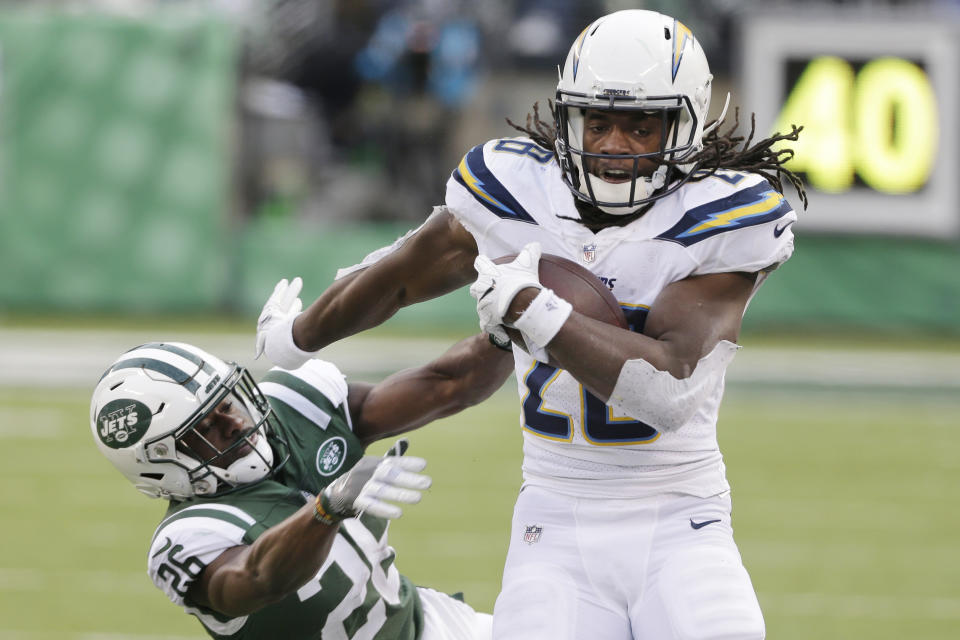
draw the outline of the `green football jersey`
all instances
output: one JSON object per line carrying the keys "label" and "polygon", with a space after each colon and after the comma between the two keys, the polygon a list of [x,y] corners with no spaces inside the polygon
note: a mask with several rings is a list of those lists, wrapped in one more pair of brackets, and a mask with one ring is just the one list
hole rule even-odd
{"label": "green football jersey", "polygon": [[[358,461],[364,454],[362,443],[353,432],[347,404],[347,384],[339,370],[329,362],[312,360],[296,371],[272,369],[263,378],[258,385],[269,401],[280,422],[278,435],[289,444],[290,457],[275,479],[290,487],[316,494]],[[282,447],[274,446],[279,454]]]}
{"label": "green football jersey", "polygon": [[147,568],[154,583],[187,612],[197,617],[212,637],[241,640],[284,638],[416,640],[423,625],[422,607],[415,586],[394,568],[394,550],[387,543],[387,521],[367,516],[343,521],[327,559],[314,578],[284,599],[248,616],[229,618],[191,603],[186,597],[189,586],[203,568],[229,547],[253,543],[262,533],[297,511],[320,489],[347,470],[363,455],[362,445],[352,431],[346,403],[346,384],[341,373],[331,364],[314,360],[294,372],[271,370],[260,385],[280,419],[279,436],[285,440],[291,457],[275,477],[216,498],[196,498],[171,504],[152,541]]}

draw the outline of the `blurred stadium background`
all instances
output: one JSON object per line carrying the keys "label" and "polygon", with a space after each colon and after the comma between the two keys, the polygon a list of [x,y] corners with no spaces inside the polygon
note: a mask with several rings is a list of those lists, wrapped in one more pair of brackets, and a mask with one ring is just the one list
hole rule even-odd
{"label": "blurred stadium background", "polygon": [[[0,639],[202,638],[200,626],[170,605],[145,575],[145,548],[162,507],[137,495],[95,451],[88,434],[88,395],[103,368],[121,351],[150,339],[184,339],[263,371],[251,358],[255,317],[277,278],[301,274],[310,300],[344,267],[418,223],[441,198],[448,173],[473,144],[513,133],[503,118],[521,122],[537,100],[545,108],[569,42],[595,17],[619,8],[652,8],[677,16],[699,36],[715,71],[714,116],[729,90],[745,124],[754,110],[760,136],[793,122],[805,125],[793,167],[806,176],[811,208],[800,216],[795,257],[770,279],[747,313],[742,352],[732,366],[719,435],[732,482],[738,541],[766,613],[769,638],[956,638],[960,633],[960,482],[960,196],[957,179],[960,144],[960,3],[955,1],[569,0],[215,0],[0,1],[0,332]],[[478,609],[493,610],[519,472],[520,442],[511,382],[487,404],[414,434],[413,446],[429,459],[436,484],[425,501],[393,526],[399,567],[417,582],[465,594]],[[403,312],[382,328],[333,346],[327,355],[352,376],[369,379],[427,359],[476,326],[468,294],[460,292]]]}

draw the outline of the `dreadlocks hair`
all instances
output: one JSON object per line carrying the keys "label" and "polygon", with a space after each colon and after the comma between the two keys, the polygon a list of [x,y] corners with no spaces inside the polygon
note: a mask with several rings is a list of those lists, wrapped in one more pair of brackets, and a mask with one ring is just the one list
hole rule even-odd
{"label": "dreadlocks hair", "polygon": [[[796,190],[806,210],[808,203],[806,192],[801,180],[794,172],[784,166],[794,155],[794,151],[786,147],[775,151],[774,146],[781,141],[796,141],[803,128],[791,124],[791,132],[784,134],[776,133],[752,145],[756,130],[755,114],[751,114],[751,128],[748,136],[736,135],[739,124],[739,109],[735,109],[733,125],[724,133],[719,132],[724,120],[714,120],[704,127],[709,131],[702,141],[703,147],[701,151],[680,162],[661,159],[662,163],[675,168],[681,165],[692,166],[690,181],[699,181],[714,175],[718,170],[725,169],[755,173],[762,176],[779,191],[783,191],[782,179],[786,178]],[[507,123],[515,129],[527,135],[539,146],[555,152],[556,122],[546,123],[540,118],[539,103],[533,103],[533,114],[527,114],[525,127],[518,125],[507,118]],[[638,216],[609,216],[625,224]],[[549,109],[553,112],[553,101],[548,101]],[[647,211],[645,206],[638,213]]]}
{"label": "dreadlocks hair", "polygon": [[[549,124],[540,119],[539,102],[533,103],[533,114],[528,113],[526,117],[526,127],[523,127],[506,118],[506,122],[515,129],[525,134],[530,138],[539,146],[553,151],[556,156],[555,143],[557,135],[555,121]],[[554,111],[553,100],[548,100],[548,106],[552,114]]]}
{"label": "dreadlocks hair", "polygon": [[[779,191],[783,192],[782,178],[785,177],[796,190],[805,210],[808,204],[806,192],[801,180],[794,172],[783,165],[795,156],[791,148],[773,149],[777,143],[783,141],[797,141],[802,128],[791,124],[791,131],[786,134],[775,133],[751,146],[756,130],[755,114],[751,113],[751,128],[747,137],[734,135],[739,127],[739,109],[735,109],[734,123],[724,134],[719,133],[723,121],[713,121],[706,126],[711,129],[703,139],[703,150],[684,160],[681,164],[693,165],[691,181],[699,181],[711,176],[720,168],[754,173],[762,176]],[[680,163],[663,159],[664,164],[675,167]]]}

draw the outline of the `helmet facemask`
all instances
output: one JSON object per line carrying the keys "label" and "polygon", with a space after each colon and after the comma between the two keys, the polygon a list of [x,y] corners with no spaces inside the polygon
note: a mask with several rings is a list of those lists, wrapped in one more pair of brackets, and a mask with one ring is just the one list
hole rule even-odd
{"label": "helmet facemask", "polygon": [[[643,205],[671,193],[689,178],[685,173],[668,191],[663,189],[668,183],[672,167],[683,168],[682,160],[698,150],[695,133],[702,127],[688,97],[683,95],[656,97],[587,96],[558,90],[555,116],[557,123],[556,149],[565,180],[577,198],[609,214],[625,216]],[[590,152],[585,149],[584,140],[585,116],[587,109],[616,113],[642,113],[660,119],[660,142],[657,151],[633,154],[613,154]],[[593,160],[618,160],[630,160],[632,165],[628,182],[611,183],[587,169]],[[643,175],[640,166],[642,160],[650,160],[659,164],[651,175]]]}
{"label": "helmet facemask", "polygon": [[[609,214],[622,216],[636,212],[642,206],[672,193],[690,178],[698,152],[702,150],[705,119],[709,109],[712,78],[704,52],[690,30],[677,20],[656,12],[643,10],[624,10],[600,18],[589,25],[573,43],[561,68],[555,102],[556,148],[563,179],[575,198]],[[589,110],[622,113],[639,112],[659,114],[662,123],[659,149],[643,149],[643,153],[618,155],[593,153],[586,150],[584,144],[584,115]],[[586,171],[600,158],[631,161],[633,169],[628,179],[603,179]],[[654,171],[639,171],[651,161],[658,165]]]}
{"label": "helmet facemask", "polygon": [[[275,430],[272,423],[276,420],[269,405],[247,370],[236,365],[230,375],[213,389],[208,398],[174,433],[145,443],[144,450],[148,462],[177,464],[185,469],[195,494],[207,496],[221,495],[266,478],[275,471],[273,452],[266,438],[268,431]],[[199,428],[210,415],[228,404],[235,415],[242,415],[249,425],[221,448],[213,442],[214,436],[206,437]],[[249,448],[242,456],[236,457],[237,450]],[[177,455],[170,457],[170,441]]]}

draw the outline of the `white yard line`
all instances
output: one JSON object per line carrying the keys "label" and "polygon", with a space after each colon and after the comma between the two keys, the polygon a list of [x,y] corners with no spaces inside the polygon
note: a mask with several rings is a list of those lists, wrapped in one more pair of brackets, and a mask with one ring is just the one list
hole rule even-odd
{"label": "white yard line", "polygon": [[960,598],[936,596],[905,596],[883,595],[807,593],[760,593],[759,598],[762,607],[769,616],[772,611],[789,616],[807,618],[815,617],[846,618],[879,618],[895,620],[911,619],[924,620],[934,619],[945,620],[960,620]]}
{"label": "white yard line", "polygon": [[[0,387],[71,387],[91,389],[106,367],[124,351],[145,342],[160,339],[190,342],[226,359],[235,359],[258,375],[268,369],[264,360],[253,360],[253,335],[245,333],[214,334],[172,333],[168,335],[155,331],[104,331],[88,330],[66,331],[0,328]],[[960,389],[960,352],[842,349],[813,349],[748,346],[740,351],[728,371],[727,380],[733,384],[755,384],[872,387],[911,389]],[[334,362],[349,376],[378,377],[403,368],[425,362],[448,347],[453,340],[368,337],[359,335],[333,345],[322,352],[322,357]]]}
{"label": "white yard line", "polygon": [[125,593],[138,592],[148,594],[156,590],[145,571],[116,571],[75,569],[53,570],[37,568],[0,568],[0,592],[44,592],[67,585],[75,585],[89,592],[104,593]]}
{"label": "white yard line", "polygon": [[[912,595],[804,592],[760,592],[759,597],[762,607],[769,612],[775,611],[779,614],[798,617],[871,618],[960,620],[960,597],[933,595]],[[26,591],[39,592],[48,590],[50,585],[76,582],[99,593],[129,593],[132,589],[146,593],[155,591],[143,573],[88,570],[51,571],[39,569],[22,569],[0,568],[0,592]],[[114,639],[129,638],[152,640],[170,636],[134,635],[103,633],[79,633],[70,637],[91,640],[95,638]],[[31,632],[0,628],[0,638],[32,637]],[[473,585],[474,592],[485,585]]]}
{"label": "white yard line", "polygon": [[27,408],[0,407],[0,440],[7,438],[52,439],[61,437],[65,426],[63,412],[51,409],[31,407]]}

